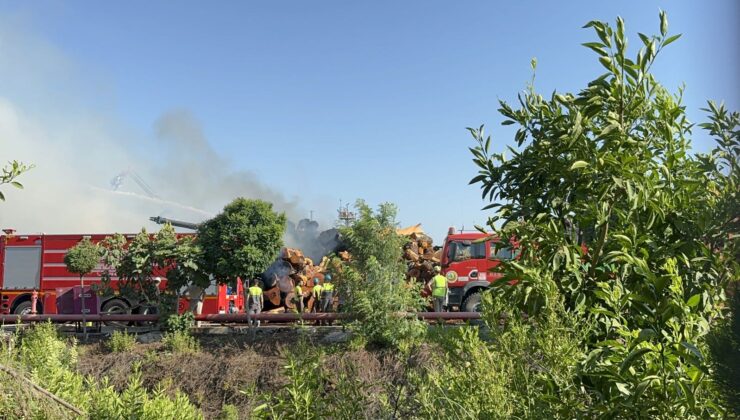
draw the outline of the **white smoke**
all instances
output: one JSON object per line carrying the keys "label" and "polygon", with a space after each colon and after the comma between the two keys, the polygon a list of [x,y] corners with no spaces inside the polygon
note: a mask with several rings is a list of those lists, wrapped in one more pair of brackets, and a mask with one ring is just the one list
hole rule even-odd
{"label": "white smoke", "polygon": [[[199,222],[218,212],[227,203],[236,197],[259,198],[273,203],[276,210],[286,212],[289,218],[296,220],[303,214],[295,200],[289,200],[260,181],[255,174],[235,169],[234,163],[218,155],[209,144],[198,121],[185,110],[169,111],[153,122],[151,135],[135,135],[116,118],[93,109],[78,97],[96,97],[99,85],[87,86],[75,74],[75,65],[54,47],[6,22],[0,21],[0,79],[5,87],[0,87],[0,164],[16,159],[36,166],[19,178],[25,190],[2,186],[7,201],[0,204],[0,228],[16,228],[19,232],[78,233],[134,232],[145,226],[152,230],[157,228],[147,219],[151,216],[162,216],[194,222]],[[111,180],[123,171],[135,172],[150,186],[156,197],[150,196],[137,185],[132,177],[125,177],[118,191],[112,191]]]}

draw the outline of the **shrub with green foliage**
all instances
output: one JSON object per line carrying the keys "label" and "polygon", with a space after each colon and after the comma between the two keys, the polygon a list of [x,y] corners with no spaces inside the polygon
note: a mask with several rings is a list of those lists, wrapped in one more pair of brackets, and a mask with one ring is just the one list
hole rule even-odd
{"label": "shrub with green foliage", "polygon": [[217,418],[217,420],[239,420],[240,416],[237,408],[233,405],[228,404],[224,404],[220,414]]}
{"label": "shrub with green foliage", "polygon": [[191,328],[195,325],[195,315],[191,312],[186,312],[179,315],[171,315],[166,319],[165,324],[165,330],[169,332],[180,332],[189,333]]}
{"label": "shrub with green foliage", "polygon": [[199,351],[200,347],[196,338],[186,331],[174,331],[165,333],[162,340],[165,349],[174,353],[194,353]]}
{"label": "shrub with green foliage", "polygon": [[[203,270],[203,254],[201,248],[196,244],[193,236],[178,237],[172,225],[166,224],[154,236],[144,229],[129,241],[122,235],[118,234],[108,237],[100,243],[104,268],[102,275],[101,293],[105,295],[117,294],[143,306],[157,306],[159,313],[167,314],[176,312],[177,300],[183,287],[193,284],[206,288],[210,283],[209,277]],[[167,287],[163,292],[155,278],[164,274],[167,279]],[[115,288],[111,286],[111,280],[115,275],[118,279]]]}
{"label": "shrub with green foliage", "polygon": [[396,233],[397,226],[396,217],[397,209],[393,204],[387,203],[381,204],[375,213],[364,201],[359,200],[356,205],[360,217],[350,226],[341,229],[341,234],[352,256],[351,262],[343,263],[336,269],[338,290],[346,296],[347,311],[357,316],[350,326],[360,339],[365,340],[368,344],[393,347],[406,350],[421,340],[426,332],[426,326],[423,322],[401,316],[407,312],[414,312],[423,307],[419,286],[405,282],[406,268],[401,259],[402,249],[405,239]]}
{"label": "shrub with green foliage", "polygon": [[[41,323],[2,342],[0,360],[22,372],[27,372],[30,378],[37,384],[81,410],[91,419],[127,419],[131,418],[146,419],[203,419],[200,412],[180,391],[175,391],[174,398],[169,398],[167,390],[160,388],[151,393],[142,387],[140,374],[135,368],[127,387],[120,393],[105,381],[99,383],[78,373],[76,368],[77,362],[77,347],[74,341],[68,342],[59,337],[54,326],[49,323]],[[43,418],[48,409],[40,408],[27,417],[36,418]],[[14,411],[3,411],[4,415],[14,418],[24,417],[21,413]],[[14,410],[12,405],[6,408]]]}
{"label": "shrub with green foliage", "polygon": [[180,315],[172,315],[168,317],[165,323],[165,333],[162,342],[165,348],[169,351],[176,353],[194,353],[200,350],[199,344],[196,338],[192,336],[191,329],[195,322],[193,312],[186,312]]}
{"label": "shrub with green foliage", "polygon": [[486,323],[490,328],[483,334],[475,327],[436,329],[430,336],[430,341],[440,346],[440,351],[436,352],[432,363],[412,373],[412,387],[415,391],[416,410],[422,418],[572,418],[574,413],[582,411],[589,401],[588,395],[583,392],[576,377],[578,363],[585,355],[582,341],[588,330],[576,317],[566,312],[555,300],[537,320],[510,314],[506,306],[499,306],[502,302],[486,295],[483,302]]}
{"label": "shrub with green foliage", "polygon": [[125,331],[119,331],[117,330],[113,332],[108,340],[107,346],[111,352],[128,352],[132,350],[135,346],[136,342],[136,337],[134,334],[130,334]]}
{"label": "shrub with green foliage", "polygon": [[505,125],[518,125],[511,157],[490,152],[491,138],[480,129],[469,129],[478,144],[472,150],[479,173],[471,182],[481,184],[484,199],[497,200],[487,207],[498,211],[487,223],[503,237],[515,237],[522,247],[521,260],[501,265],[505,280],[520,280],[514,286],[502,280],[493,293],[513,307],[540,321],[551,300],[563,300],[566,309],[594,326],[584,341],[587,355],[579,361],[578,379],[591,400],[581,415],[615,417],[670,416],[703,418],[724,415],[712,378],[705,338],[716,319],[723,317],[724,290],[729,279],[738,279],[737,232],[738,150],[737,115],[709,101],[710,123],[704,125],[717,140],[717,149],[706,155],[690,153],[691,123],[687,120],[681,92],[670,94],[649,72],[660,51],[680,37],[667,34],[667,16],[660,12],[660,34],[652,36],[639,34],[642,46],[634,58],[628,56],[624,22],[618,17],[615,28],[599,20],[588,23],[599,39],[584,45],[595,52],[606,71],[576,94],[554,92],[548,99],[536,93],[532,85],[520,96],[518,109],[500,101]]}
{"label": "shrub with green foliage", "polygon": [[348,366],[337,377],[336,381],[332,381],[330,373],[325,365],[323,350],[301,340],[296,347],[286,352],[284,369],[288,382],[279,392],[258,395],[258,399],[263,402],[252,411],[252,418],[318,419],[384,418],[376,413],[370,413],[371,395],[377,399],[383,396],[373,395],[368,391],[368,384],[364,384],[353,371],[356,366]]}

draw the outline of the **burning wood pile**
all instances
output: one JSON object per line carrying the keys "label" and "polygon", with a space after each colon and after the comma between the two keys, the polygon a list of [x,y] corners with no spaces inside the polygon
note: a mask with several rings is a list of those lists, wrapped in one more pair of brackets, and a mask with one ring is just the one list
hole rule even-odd
{"label": "burning wood pile", "polygon": [[[292,248],[284,248],[278,260],[265,273],[266,279],[271,286],[265,292],[265,298],[275,307],[281,306],[281,293],[284,295],[285,303],[289,309],[293,309],[294,305],[293,300],[295,286],[300,285],[303,290],[304,297],[311,296],[311,291],[313,287],[313,279],[318,278],[322,283],[328,262],[328,257],[323,257],[321,262],[317,266],[311,258],[305,256],[300,249]],[[307,307],[310,308],[312,303],[310,298]]]}
{"label": "burning wood pile", "polygon": [[407,279],[415,279],[419,281],[425,282],[431,279],[434,275],[434,266],[440,264],[441,250],[435,251],[432,238],[425,234],[421,228],[420,224],[406,228],[397,230],[399,235],[406,236],[409,240],[404,246],[403,258],[408,264]]}
{"label": "burning wood pile", "polygon": [[317,278],[323,281],[323,273],[325,272],[328,261],[328,257],[323,257],[321,261],[317,266],[311,258],[304,256],[301,250],[292,248],[284,248],[282,252],[281,258],[292,266],[293,272],[290,276],[296,285],[300,284],[303,287],[313,287],[312,279]]}

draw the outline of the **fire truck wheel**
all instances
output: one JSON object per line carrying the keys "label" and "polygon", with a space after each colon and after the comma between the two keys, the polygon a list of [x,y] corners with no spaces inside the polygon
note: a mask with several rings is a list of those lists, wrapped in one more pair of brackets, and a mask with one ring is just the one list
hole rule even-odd
{"label": "fire truck wheel", "polygon": [[[101,314],[130,314],[130,308],[128,304],[124,301],[120,299],[111,299],[104,303],[101,308]],[[106,322],[105,325],[117,327],[124,327],[129,324],[126,322],[117,322]]]}
{"label": "fire truck wheel", "polygon": [[464,301],[462,305],[462,311],[467,312],[480,312],[480,308],[482,299],[482,295],[481,292],[476,292],[467,296]]}
{"label": "fire truck wheel", "polygon": [[[26,301],[19,303],[15,308],[13,312],[16,315],[30,315],[31,313],[31,302],[29,301]],[[40,303],[37,303],[37,309],[38,313],[42,313],[41,307]]]}
{"label": "fire truck wheel", "polygon": [[[158,310],[156,306],[146,306],[144,307],[138,311],[138,314],[145,315],[154,315],[158,314]],[[155,321],[143,321],[135,323],[138,326],[153,326],[157,324],[157,322]]]}

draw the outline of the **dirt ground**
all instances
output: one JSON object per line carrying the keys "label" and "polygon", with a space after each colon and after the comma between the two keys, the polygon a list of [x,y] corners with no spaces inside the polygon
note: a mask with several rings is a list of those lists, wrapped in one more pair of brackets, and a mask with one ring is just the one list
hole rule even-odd
{"label": "dirt ground", "polygon": [[[133,350],[127,353],[110,353],[104,340],[80,346],[79,371],[98,379],[107,377],[112,385],[119,390],[124,388],[135,365],[139,365],[143,383],[149,390],[163,385],[169,394],[178,389],[187,394],[194,403],[198,404],[207,418],[216,418],[225,404],[235,405],[240,413],[250,413],[258,402],[254,400],[254,391],[271,393],[288,383],[283,371],[285,350],[294,349],[302,335],[309,343],[327,348],[327,340],[342,334],[340,329],[304,329],[285,328],[264,330],[253,336],[249,334],[237,334],[197,335],[201,350],[192,354],[173,354],[166,351],[160,342],[138,343]],[[363,367],[357,371],[364,384],[382,384],[392,380],[401,369],[402,362],[392,353],[344,349],[336,352],[329,351],[325,360],[325,367],[331,372],[334,366],[350,364]],[[143,335],[143,341],[148,341]]]}

